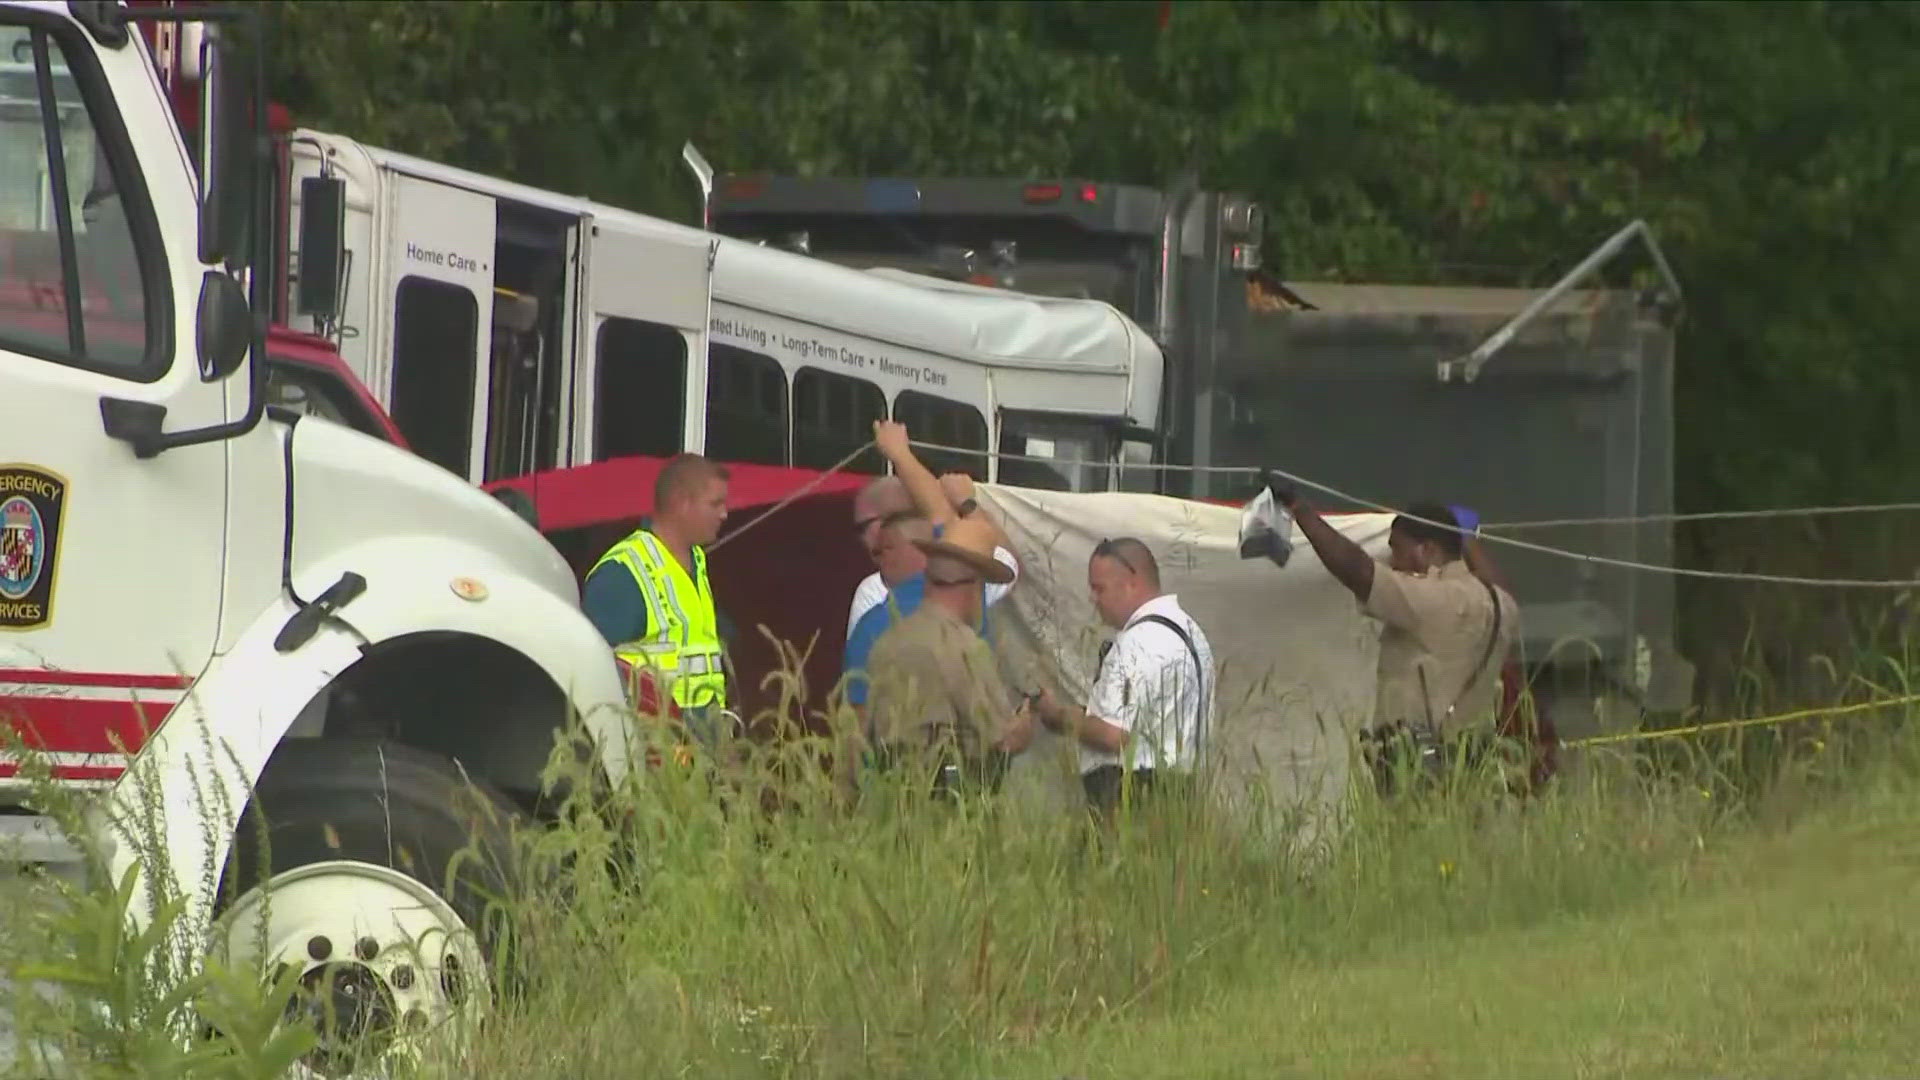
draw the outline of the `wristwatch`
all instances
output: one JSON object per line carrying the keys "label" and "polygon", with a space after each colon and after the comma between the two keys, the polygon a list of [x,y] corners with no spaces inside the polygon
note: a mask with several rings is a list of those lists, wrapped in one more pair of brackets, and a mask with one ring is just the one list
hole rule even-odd
{"label": "wristwatch", "polygon": [[968,516],[978,508],[978,504],[975,498],[970,497],[956,506],[956,514],[960,517],[964,517]]}

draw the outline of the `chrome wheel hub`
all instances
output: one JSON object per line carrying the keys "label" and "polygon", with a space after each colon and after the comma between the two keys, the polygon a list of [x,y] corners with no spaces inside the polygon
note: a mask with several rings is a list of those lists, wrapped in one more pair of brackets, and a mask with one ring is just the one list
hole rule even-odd
{"label": "chrome wheel hub", "polygon": [[486,966],[476,937],[454,910],[422,882],[380,865],[342,860],[307,865],[275,876],[266,886],[248,893],[224,916],[222,929],[230,962],[284,975],[291,966],[301,972],[283,1013],[285,1022],[311,1027],[319,1041],[300,1063],[306,1075],[331,1078],[383,1074],[401,1059],[417,1061],[436,1046],[456,1045],[492,1004]]}

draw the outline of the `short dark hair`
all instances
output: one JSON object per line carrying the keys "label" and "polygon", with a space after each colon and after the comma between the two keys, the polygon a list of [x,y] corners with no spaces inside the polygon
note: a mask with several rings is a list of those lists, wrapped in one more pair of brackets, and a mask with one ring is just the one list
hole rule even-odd
{"label": "short dark hair", "polygon": [[1464,540],[1457,517],[1449,507],[1435,502],[1421,502],[1411,506],[1394,518],[1390,531],[1399,532],[1416,542],[1433,542],[1453,558],[1462,557],[1464,550]]}
{"label": "short dark hair", "polygon": [[694,453],[682,453],[674,456],[667,461],[657,476],[654,487],[654,511],[656,515],[664,511],[675,496],[685,494],[697,494],[701,485],[712,479],[727,481],[731,475],[724,465]]}
{"label": "short dark hair", "polygon": [[1129,537],[1102,539],[1093,549],[1092,557],[1104,557],[1113,559],[1130,571],[1139,575],[1153,588],[1160,588],[1160,577],[1157,561],[1148,546],[1137,538]]}

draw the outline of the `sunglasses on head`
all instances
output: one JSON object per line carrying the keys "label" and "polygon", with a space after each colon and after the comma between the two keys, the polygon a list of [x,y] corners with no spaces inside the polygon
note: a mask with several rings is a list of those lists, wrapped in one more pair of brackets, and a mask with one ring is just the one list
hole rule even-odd
{"label": "sunglasses on head", "polygon": [[1138,570],[1125,557],[1121,555],[1117,546],[1112,540],[1103,538],[1093,549],[1092,555],[1098,557],[1107,557],[1117,562],[1132,574],[1138,574]]}

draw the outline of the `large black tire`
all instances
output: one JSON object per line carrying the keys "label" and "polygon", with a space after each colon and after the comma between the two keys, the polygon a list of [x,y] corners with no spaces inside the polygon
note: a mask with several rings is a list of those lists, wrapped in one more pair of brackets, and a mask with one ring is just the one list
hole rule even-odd
{"label": "large black tire", "polygon": [[[306,994],[292,1001],[321,1032],[321,1041],[305,1062],[322,1075],[341,1075],[370,1053],[382,1055],[411,1033],[440,1028],[439,1020],[483,1016],[502,981],[507,922],[493,901],[515,895],[513,828],[526,816],[495,790],[466,778],[446,758],[380,739],[291,740],[278,749],[256,786],[255,803],[242,817],[221,893],[220,914],[228,916],[228,939],[269,972],[295,971]],[[263,935],[267,954],[256,953],[249,926]],[[249,891],[271,879],[264,904]]]}
{"label": "large black tire", "polygon": [[[451,760],[405,745],[377,739],[292,740],[280,747],[256,785],[255,806],[242,816],[229,869],[230,887],[222,889],[223,902],[261,883],[266,877],[319,861],[349,859],[385,866],[419,880],[452,905],[489,947],[494,935],[485,932],[488,901],[507,892],[514,863],[510,831],[528,819],[510,800],[484,783],[464,777]],[[464,850],[455,878],[448,879],[449,866]],[[261,825],[266,825],[263,852]]]}

